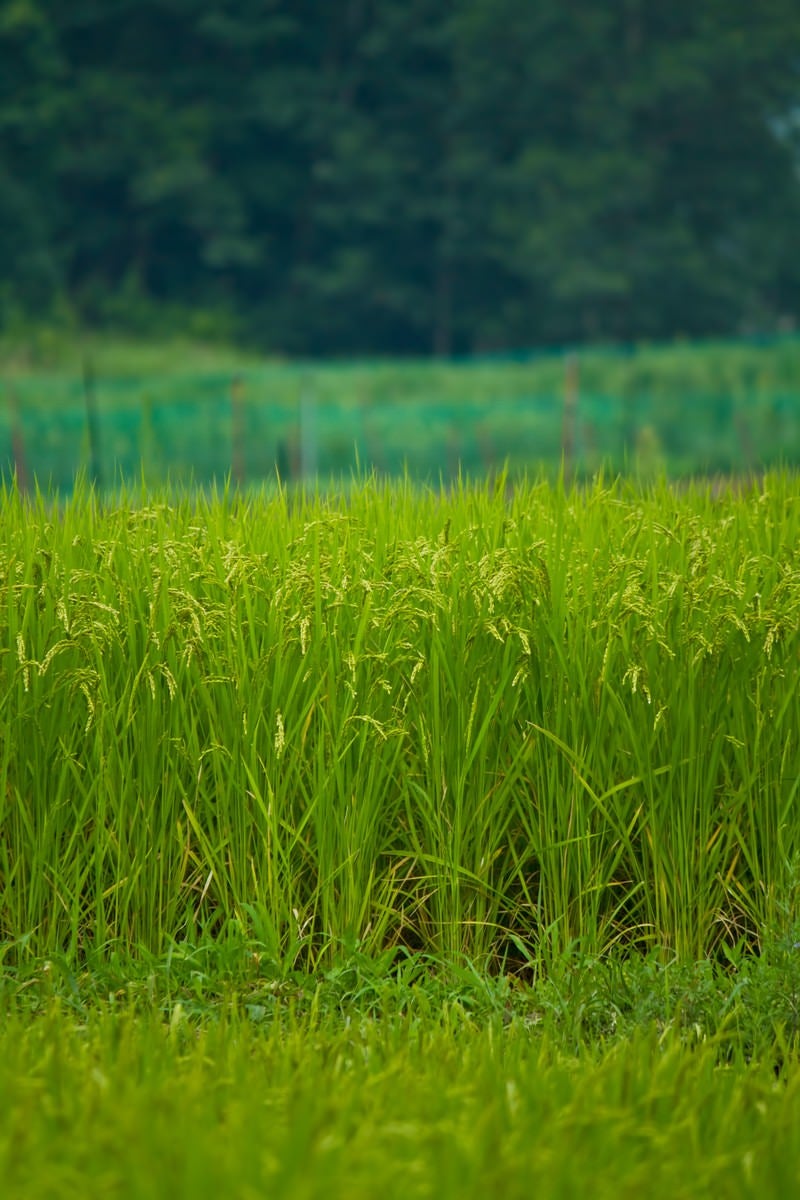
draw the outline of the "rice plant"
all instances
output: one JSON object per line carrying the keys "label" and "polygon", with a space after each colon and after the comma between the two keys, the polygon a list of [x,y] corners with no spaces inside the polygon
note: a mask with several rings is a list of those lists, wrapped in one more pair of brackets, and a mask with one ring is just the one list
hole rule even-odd
{"label": "rice plant", "polygon": [[98,497],[85,488],[63,503],[4,492],[0,528],[0,938],[7,963],[58,955],[77,963],[91,952],[162,953],[169,946],[237,930],[258,941],[265,956],[306,969],[334,961],[344,947],[374,954],[401,947],[487,968],[546,962],[573,946],[588,954],[654,949],[696,958],[743,942],[757,949],[766,932],[792,921],[800,848],[800,705],[800,510],[797,475],[784,473],[716,498],[706,484],[681,490],[599,479],[590,487],[461,483],[448,493],[368,480],[340,492]]}

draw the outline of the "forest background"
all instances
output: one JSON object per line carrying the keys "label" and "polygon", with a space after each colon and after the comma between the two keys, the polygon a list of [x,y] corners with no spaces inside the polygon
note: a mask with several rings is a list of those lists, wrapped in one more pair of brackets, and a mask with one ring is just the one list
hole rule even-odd
{"label": "forest background", "polygon": [[4,0],[0,5],[0,323],[6,331],[43,320],[149,336],[171,330],[247,342],[264,352],[297,356],[461,354],[537,345],[791,331],[800,312],[800,10],[792,0],[619,0],[379,0],[216,0]]}

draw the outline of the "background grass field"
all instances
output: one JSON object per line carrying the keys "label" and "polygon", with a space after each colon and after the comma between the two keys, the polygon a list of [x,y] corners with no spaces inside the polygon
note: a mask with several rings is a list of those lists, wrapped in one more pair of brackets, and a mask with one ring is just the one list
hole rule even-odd
{"label": "background grass field", "polygon": [[563,460],[567,472],[587,479],[600,469],[685,478],[694,474],[743,474],[800,461],[800,340],[788,337],[763,341],[627,347],[439,362],[286,363],[261,361],[230,349],[187,344],[162,347],[74,340],[0,348],[0,462],[27,484],[68,490],[81,467],[103,488],[144,477],[150,485],[221,482],[228,475],[241,485],[281,477],[286,481],[350,477],[373,469],[383,477],[454,480],[461,470],[476,476],[506,468],[514,479],[539,470],[555,478]]}

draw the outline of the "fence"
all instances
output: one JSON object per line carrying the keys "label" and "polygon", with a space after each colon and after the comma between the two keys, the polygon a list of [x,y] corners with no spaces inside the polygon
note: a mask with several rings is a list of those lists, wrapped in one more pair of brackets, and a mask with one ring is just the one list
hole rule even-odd
{"label": "fence", "polygon": [[237,372],[195,374],[183,371],[157,376],[97,377],[87,365],[82,375],[20,375],[2,380],[5,401],[0,408],[0,469],[7,475],[14,470],[21,485],[69,490],[79,469],[103,487],[126,478],[203,484],[231,476],[239,484],[281,476],[286,481],[370,471],[437,481],[461,472],[478,476],[505,464],[512,473],[560,467],[582,476],[604,464],[613,470],[665,471],[678,476],[694,473],[742,473],[778,463],[800,463],[800,340],[777,344],[543,356],[524,359],[445,363],[267,366]]}

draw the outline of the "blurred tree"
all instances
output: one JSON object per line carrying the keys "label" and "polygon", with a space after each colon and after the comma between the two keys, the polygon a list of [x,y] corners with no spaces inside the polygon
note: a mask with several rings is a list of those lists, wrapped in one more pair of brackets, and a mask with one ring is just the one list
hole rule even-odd
{"label": "blurred tree", "polygon": [[[790,246],[799,249],[797,160],[773,134],[769,121],[790,109],[798,94],[798,16],[792,5],[774,0],[758,6],[679,0],[667,7],[636,0],[606,8],[584,0],[524,4],[517,0],[474,0],[459,27],[461,57],[473,107],[471,128],[479,145],[484,203],[482,240],[496,261],[501,309],[483,319],[488,341],[518,341],[706,332],[735,329],[749,313],[762,320],[775,305],[767,300]],[[786,289],[798,303],[797,274]]]}
{"label": "blurred tree", "polygon": [[64,78],[63,65],[54,33],[45,11],[35,0],[18,0],[0,5],[0,317],[49,305],[62,287],[61,256],[55,235],[59,219],[59,206],[54,185],[52,159],[59,131],[60,107]]}
{"label": "blurred tree", "polygon": [[676,0],[668,6],[632,0],[605,6],[583,0],[345,0],[334,6],[313,0],[0,0],[0,302],[39,315],[49,298],[67,294],[83,320],[145,326],[199,309],[233,318],[242,335],[290,353],[447,352],[586,339],[714,333],[771,326],[800,307],[800,188],[797,139],[800,104],[800,13],[794,0]]}

